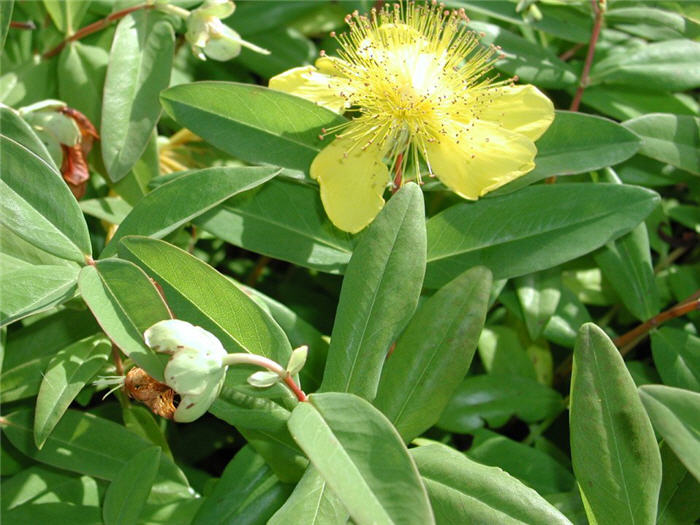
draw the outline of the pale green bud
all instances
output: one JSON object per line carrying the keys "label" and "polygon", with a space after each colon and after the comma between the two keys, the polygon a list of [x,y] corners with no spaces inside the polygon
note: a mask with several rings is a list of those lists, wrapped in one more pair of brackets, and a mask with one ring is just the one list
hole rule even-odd
{"label": "pale green bud", "polygon": [[180,320],[166,320],[155,324],[144,333],[145,342],[149,347],[158,352],[166,353],[172,355],[165,368],[164,373],[165,383],[182,397],[174,416],[174,420],[180,422],[189,422],[195,420],[206,412],[218,395],[223,384],[227,368],[222,361],[227,352],[215,336],[202,328]]}
{"label": "pale green bud", "polygon": [[297,374],[301,371],[305,364],[307,358],[308,352],[308,345],[304,345],[293,350],[288,363],[286,369],[289,374],[293,376]]}
{"label": "pale green bud", "polygon": [[256,387],[261,388],[265,388],[270,387],[279,382],[281,378],[277,373],[269,371],[259,371],[250,375],[247,379],[248,383]]}

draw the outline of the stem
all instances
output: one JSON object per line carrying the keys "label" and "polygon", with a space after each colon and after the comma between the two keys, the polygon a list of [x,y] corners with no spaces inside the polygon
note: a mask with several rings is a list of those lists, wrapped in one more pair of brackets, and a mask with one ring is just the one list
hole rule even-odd
{"label": "stem", "polygon": [[14,29],[36,30],[36,26],[33,21],[19,22],[21,21],[11,21],[10,23],[10,27]]}
{"label": "stem", "polygon": [[262,273],[269,263],[271,259],[266,256],[261,256],[256,263],[256,264],[249,275],[246,281],[246,285],[253,289],[261,277]]}
{"label": "stem", "polygon": [[396,159],[395,170],[395,174],[393,182],[392,190],[392,194],[396,193],[401,187],[403,182],[403,153],[398,153]]}
{"label": "stem", "polygon": [[222,359],[222,364],[227,365],[246,364],[258,366],[277,374],[294,394],[300,402],[304,402],[308,399],[306,395],[294,381],[290,374],[280,365],[276,362],[263,356],[253,354],[241,353],[230,353]]}
{"label": "stem", "polygon": [[553,424],[566,409],[569,404],[569,396],[567,395],[563,400],[560,408],[557,412],[534,427],[522,443],[527,446],[529,446],[533,444],[535,440],[542,436],[545,431]]}
{"label": "stem", "polygon": [[151,9],[156,6],[149,4],[142,4],[134,6],[112,13],[106,17],[80,29],[70,36],[65,39],[56,46],[42,55],[42,59],[48,59],[58,54],[67,44],[78,40],[96,32],[106,27],[112,22],[120,19],[133,12],[143,9]]}
{"label": "stem", "polygon": [[688,298],[669,309],[657,315],[640,325],[612,341],[620,349],[620,353],[624,356],[642,340],[647,335],[650,330],[667,321],[687,314],[693,311],[700,309],[700,289]]}
{"label": "stem", "polygon": [[112,353],[112,358],[114,362],[117,374],[120,376],[124,376],[124,368],[119,349],[113,342],[111,351]]}
{"label": "stem", "polygon": [[[654,328],[667,321],[684,315],[696,310],[700,310],[700,289],[688,298],[669,309],[657,315],[619,337],[613,339],[613,342],[618,349],[623,357],[627,354]],[[572,368],[573,356],[569,355],[558,367],[554,375],[554,385],[558,385],[571,374]]]}
{"label": "stem", "polygon": [[589,75],[593,60],[596,46],[602,24],[604,10],[605,0],[591,0],[592,5],[595,13],[595,19],[587,54],[578,87],[570,107],[570,111],[578,111],[583,93],[588,83]]}
{"label": "stem", "polygon": [[559,56],[560,60],[565,61],[567,61],[573,57],[583,46],[585,45],[580,43],[575,45],[571,48]]}

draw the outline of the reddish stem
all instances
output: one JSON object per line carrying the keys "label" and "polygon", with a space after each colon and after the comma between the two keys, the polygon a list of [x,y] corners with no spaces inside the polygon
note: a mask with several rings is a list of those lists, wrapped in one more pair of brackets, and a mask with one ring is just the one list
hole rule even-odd
{"label": "reddish stem", "polygon": [[403,153],[398,153],[396,160],[395,169],[395,174],[393,182],[392,190],[392,194],[397,192],[401,188],[403,181]]}
{"label": "reddish stem", "polygon": [[11,21],[10,23],[10,27],[14,29],[36,30],[36,26],[33,21],[22,22],[18,21]]}
{"label": "reddish stem", "polygon": [[700,309],[700,289],[684,301],[663,312],[662,312],[635,328],[613,340],[615,344],[620,350],[623,356],[632,349],[637,341],[643,337],[651,330],[657,326],[671,319],[679,317]]}
{"label": "reddish stem", "polygon": [[300,402],[304,402],[308,400],[308,398],[301,388],[296,384],[290,375],[285,375],[284,380],[285,384],[290,388]]}
{"label": "reddish stem", "polygon": [[583,46],[585,45],[580,43],[575,45],[571,48],[559,56],[560,60],[565,61],[567,61],[573,57]]}
{"label": "reddish stem", "polygon": [[593,60],[597,42],[601,29],[604,11],[601,7],[605,0],[591,0],[595,15],[595,19],[587,54],[578,87],[570,107],[570,111],[578,111],[583,93],[588,83],[589,75]]}
{"label": "reddish stem", "polygon": [[120,19],[133,12],[143,9],[152,9],[155,5],[147,4],[142,4],[134,6],[112,13],[106,17],[80,29],[70,36],[65,39],[56,46],[42,55],[42,59],[48,59],[58,54],[67,44],[85,37],[98,31],[106,27],[112,22]]}

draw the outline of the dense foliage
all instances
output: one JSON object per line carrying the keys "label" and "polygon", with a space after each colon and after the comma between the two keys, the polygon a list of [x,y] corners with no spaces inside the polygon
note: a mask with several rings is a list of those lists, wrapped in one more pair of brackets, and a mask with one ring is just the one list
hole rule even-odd
{"label": "dense foliage", "polygon": [[[227,0],[43,0],[0,1],[0,361],[2,521],[9,524],[256,523],[290,524],[459,523],[690,524],[700,519],[700,249],[700,119],[694,89],[700,87],[700,4],[694,2],[601,0],[452,0],[414,15],[434,17],[424,24],[388,18],[373,28],[346,14],[383,6],[370,0],[241,0],[235,7]],[[499,97],[520,98],[499,108],[498,126],[480,123]],[[435,26],[463,37],[443,40],[419,39]],[[383,89],[407,107],[384,106]],[[341,37],[349,22],[360,37]],[[408,67],[407,89],[397,81]],[[476,125],[462,127],[465,111]],[[337,88],[335,100],[319,88]]]}

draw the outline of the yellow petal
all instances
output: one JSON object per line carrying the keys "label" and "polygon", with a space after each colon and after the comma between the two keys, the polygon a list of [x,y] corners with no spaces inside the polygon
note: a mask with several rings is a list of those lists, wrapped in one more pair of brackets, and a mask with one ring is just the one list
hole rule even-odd
{"label": "yellow petal", "polygon": [[321,197],[325,210],[332,223],[340,229],[352,233],[357,233],[371,223],[384,205],[383,193],[390,179],[388,170],[382,161],[382,152],[376,147],[370,147],[364,150],[356,148],[346,156],[351,141],[337,138],[319,153],[311,164],[310,175],[319,182]]}
{"label": "yellow petal", "polygon": [[547,129],[554,119],[554,108],[551,100],[532,85],[511,86],[497,87],[489,90],[489,95],[495,95],[495,99],[478,114],[479,119],[495,123],[507,129],[524,135],[534,141],[538,139]]}
{"label": "yellow petal", "polygon": [[533,161],[537,150],[532,140],[524,135],[510,131],[495,124],[476,120],[473,126],[464,126],[456,123],[448,128],[448,135],[440,135],[440,143],[427,143],[427,159],[433,173],[445,184],[457,194],[468,199],[475,199],[532,170],[535,165]]}
{"label": "yellow petal", "polygon": [[340,84],[342,80],[320,72],[313,66],[304,66],[291,69],[275,76],[270,79],[269,88],[292,94],[314,102],[337,113],[343,113],[346,107],[346,100],[338,94],[342,91]]}

